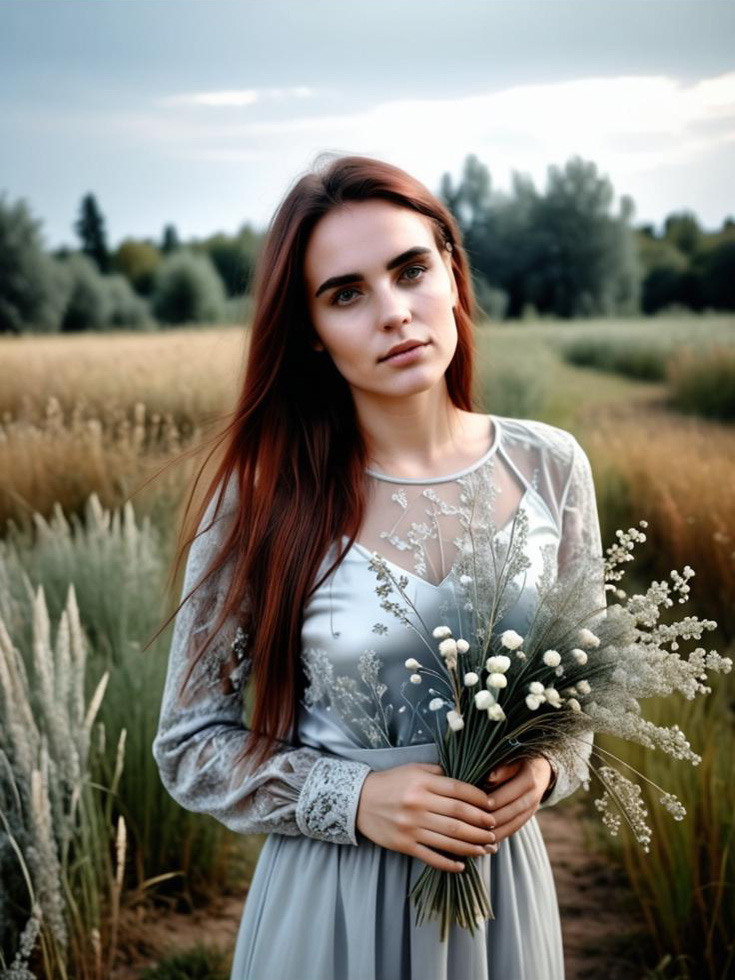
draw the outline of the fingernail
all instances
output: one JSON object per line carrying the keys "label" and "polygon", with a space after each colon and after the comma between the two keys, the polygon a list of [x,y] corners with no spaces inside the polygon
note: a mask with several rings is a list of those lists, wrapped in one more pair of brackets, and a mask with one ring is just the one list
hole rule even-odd
{"label": "fingernail", "polygon": [[496,844],[488,844],[484,846],[484,848],[487,853],[496,853],[497,851],[498,845]]}
{"label": "fingernail", "polygon": [[494,806],[494,800],[492,797],[488,797],[487,804],[488,808],[492,809]]}

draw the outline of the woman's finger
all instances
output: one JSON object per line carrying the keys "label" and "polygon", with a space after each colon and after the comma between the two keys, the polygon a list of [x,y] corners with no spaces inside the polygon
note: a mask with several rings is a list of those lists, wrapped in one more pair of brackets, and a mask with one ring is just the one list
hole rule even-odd
{"label": "woman's finger", "polygon": [[493,786],[499,784],[510,778],[517,773],[521,766],[521,761],[506,763],[496,767],[489,773],[486,781]]}
{"label": "woman's finger", "polygon": [[481,856],[487,853],[497,853],[497,844],[490,842],[483,844],[470,843],[426,828],[421,828],[417,833],[416,839],[422,843],[435,848],[447,851],[451,853],[463,856]]}
{"label": "woman's finger", "polygon": [[495,841],[494,830],[489,819],[480,827],[465,821],[454,815],[446,815],[435,812],[429,812],[424,815],[422,822],[422,828],[473,845],[482,845]]}
{"label": "woman's finger", "polygon": [[497,823],[494,832],[498,841],[513,832],[535,813],[536,806],[528,794],[523,794],[513,801],[495,812]]}
{"label": "woman's finger", "polygon": [[440,854],[428,847],[420,843],[414,845],[413,855],[432,867],[442,871],[447,871],[456,873],[463,870],[465,862],[461,860],[454,860]]}
{"label": "woman's finger", "polygon": [[509,822],[498,828],[496,832],[496,839],[498,844],[518,831],[535,813],[535,809],[531,808],[520,813],[513,819]]}

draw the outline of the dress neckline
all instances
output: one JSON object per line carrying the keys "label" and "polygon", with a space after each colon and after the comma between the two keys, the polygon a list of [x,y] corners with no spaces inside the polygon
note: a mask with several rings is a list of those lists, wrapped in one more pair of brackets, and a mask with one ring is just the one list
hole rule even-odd
{"label": "dress neckline", "polygon": [[491,457],[496,452],[500,439],[500,425],[497,416],[487,413],[486,417],[493,422],[493,438],[492,443],[488,450],[477,460],[461,470],[451,474],[434,477],[411,478],[391,476],[367,467],[364,472],[380,480],[400,484],[431,484],[449,482],[472,472],[477,469]]}

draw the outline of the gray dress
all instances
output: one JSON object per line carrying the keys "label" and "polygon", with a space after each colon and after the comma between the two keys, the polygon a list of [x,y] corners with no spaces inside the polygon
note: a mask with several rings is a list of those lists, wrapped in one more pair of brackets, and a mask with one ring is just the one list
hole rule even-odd
{"label": "gray dress", "polygon": [[[466,572],[472,557],[478,579],[507,544],[513,520],[522,509],[527,525],[526,567],[514,577],[515,601],[497,625],[524,634],[540,586],[587,553],[602,554],[593,480],[587,456],[571,433],[543,422],[488,415],[490,448],[467,469],[430,480],[401,479],[367,469],[369,502],[361,533],[344,560],[311,597],[304,610],[302,655],[310,680],[288,743],[261,767],[252,766],[242,748],[253,738],[243,717],[242,694],[248,674],[248,637],[234,617],[226,623],[179,697],[178,686],[195,642],[218,613],[224,581],[213,576],[182,608],[176,619],[158,730],[152,749],[165,787],[184,808],[209,813],[238,833],[267,833],[248,894],[234,952],[231,980],[564,980],[563,945],[554,881],[545,845],[535,816],[501,844],[496,855],[476,859],[489,884],[495,916],[473,934],[455,925],[444,943],[434,919],[417,926],[408,892],[426,865],[420,860],[376,845],[354,826],[362,785],[369,772],[412,762],[438,761],[428,723],[429,684],[407,685],[406,658],[421,655],[415,633],[382,605],[370,556],[376,551],[404,583],[413,613],[429,626],[449,624],[454,636],[467,635],[468,597]],[[324,692],[329,674],[346,676],[359,686],[374,663],[379,663],[390,745],[335,712]],[[213,503],[189,552],[183,596],[198,582],[216,550],[227,517],[237,505],[237,492],[229,485],[218,517],[210,528]],[[575,791],[588,777],[588,750],[575,761],[551,759],[557,778],[552,792],[540,805],[549,807]],[[334,556],[334,543],[321,568],[325,571]]]}

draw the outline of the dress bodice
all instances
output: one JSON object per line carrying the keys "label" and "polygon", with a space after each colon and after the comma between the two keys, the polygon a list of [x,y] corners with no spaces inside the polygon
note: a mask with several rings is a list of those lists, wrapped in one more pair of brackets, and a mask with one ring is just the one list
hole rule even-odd
{"label": "dress bodice", "polygon": [[[558,480],[548,453],[541,453],[537,432],[520,431],[517,421],[489,415],[493,422],[491,445],[482,457],[462,471],[432,479],[402,479],[367,470],[369,504],[361,530],[342,561],[313,593],[305,607],[302,634],[303,657],[313,680],[300,707],[298,736],[302,743],[337,753],[345,744],[384,745],[406,746],[431,741],[436,718],[427,705],[435,694],[428,679],[413,685],[404,662],[411,657],[428,664],[432,658],[426,642],[435,626],[448,625],[454,636],[469,638],[474,583],[487,591],[495,586],[497,569],[508,552],[511,539],[524,526],[526,563],[511,578],[506,608],[496,621],[496,629],[514,629],[523,635],[532,615],[540,581],[556,575],[561,526],[553,493]],[[396,583],[403,581],[402,595],[394,586],[392,600],[398,599],[415,629],[385,607],[372,557],[374,551],[383,559]],[[322,695],[335,676],[350,678],[354,686],[352,722]],[[376,703],[376,685],[386,685],[381,699],[384,709],[382,733],[366,722],[366,710]],[[331,566],[337,553],[334,544],[323,561],[319,576]]]}

